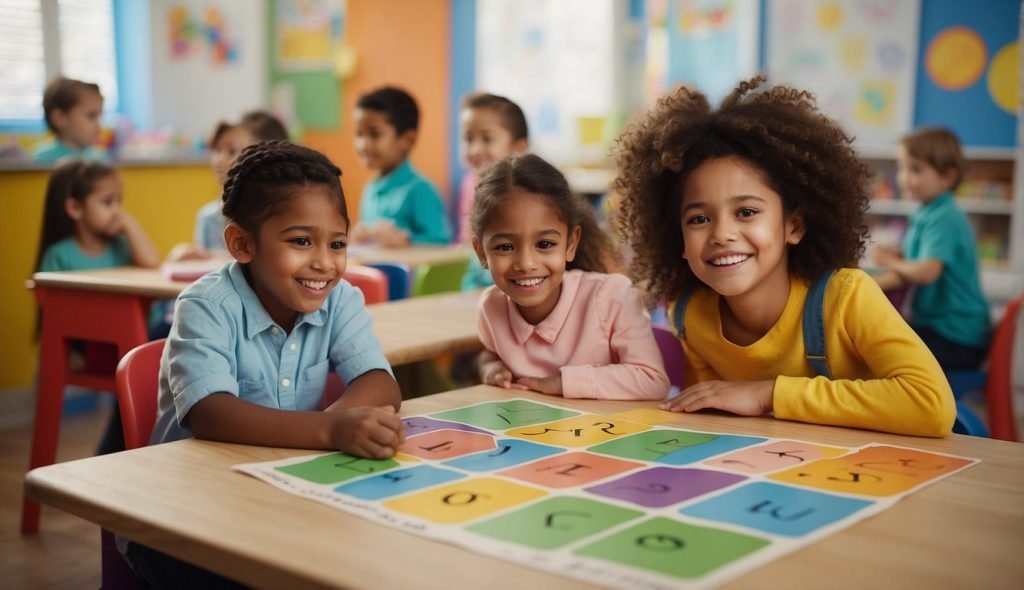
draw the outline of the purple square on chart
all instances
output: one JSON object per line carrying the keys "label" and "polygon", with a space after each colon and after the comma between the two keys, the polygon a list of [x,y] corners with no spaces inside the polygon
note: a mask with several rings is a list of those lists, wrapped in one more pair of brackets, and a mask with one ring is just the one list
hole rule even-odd
{"label": "purple square on chart", "polygon": [[617,499],[652,508],[664,507],[715,491],[747,479],[745,476],[703,469],[685,468],[657,467],[634,473],[612,481],[584,489],[590,493]]}
{"label": "purple square on chart", "polygon": [[402,423],[405,425],[407,437],[443,429],[464,431],[485,434],[493,434],[489,431],[461,423],[435,419],[423,416],[415,416],[402,419]]}

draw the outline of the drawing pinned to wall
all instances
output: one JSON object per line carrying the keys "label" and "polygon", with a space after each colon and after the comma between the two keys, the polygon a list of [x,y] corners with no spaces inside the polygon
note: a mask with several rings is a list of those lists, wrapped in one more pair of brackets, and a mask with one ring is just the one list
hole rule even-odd
{"label": "drawing pinned to wall", "polygon": [[644,66],[645,91],[644,95],[647,103],[652,104],[668,90],[668,76],[669,44],[667,27],[668,9],[667,0],[649,0],[646,7],[647,32],[646,39],[646,60]]}
{"label": "drawing pinned to wall", "polygon": [[994,101],[998,106],[1009,114],[1015,114],[1020,100],[1021,79],[1019,75],[1020,69],[1020,44],[1016,41],[1008,44],[998,51],[992,61],[988,71],[987,82],[988,89]]}
{"label": "drawing pinned to wall", "polygon": [[238,40],[231,28],[230,21],[218,6],[207,6],[197,11],[187,6],[178,4],[170,7],[167,18],[169,47],[169,57],[174,60],[185,60],[195,57],[208,57],[213,65],[224,65],[236,63],[239,59]]}
{"label": "drawing pinned to wall", "polygon": [[961,90],[974,84],[982,76],[987,60],[987,50],[981,37],[974,31],[966,27],[951,27],[935,36],[926,49],[925,62],[928,74],[937,86],[946,90]]}
{"label": "drawing pinned to wall", "polygon": [[911,128],[920,5],[917,0],[820,0],[813,2],[798,0],[769,0],[767,4],[767,67],[774,82],[790,84],[814,92],[823,111],[836,118],[855,136],[860,144],[890,144]]}
{"label": "drawing pinned to wall", "polygon": [[280,69],[290,71],[300,71],[334,69],[339,54],[343,53],[346,15],[346,3],[342,0],[277,0],[275,3],[276,15],[276,64]]}

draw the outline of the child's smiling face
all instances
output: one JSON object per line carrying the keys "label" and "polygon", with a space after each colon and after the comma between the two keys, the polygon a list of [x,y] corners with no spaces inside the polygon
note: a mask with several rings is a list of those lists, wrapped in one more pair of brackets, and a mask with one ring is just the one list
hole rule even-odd
{"label": "child's smiling face", "polygon": [[488,268],[496,286],[511,298],[528,323],[537,324],[547,317],[556,305],[560,296],[562,279],[568,262],[574,260],[581,233],[579,226],[570,230],[544,196],[514,189],[512,193],[505,196],[482,235],[481,240],[473,239],[474,247],[484,266]]}
{"label": "child's smiling face", "polygon": [[310,313],[320,308],[345,271],[347,260],[347,237],[348,227],[339,209],[338,196],[323,184],[295,187],[293,196],[281,207],[280,211],[262,223],[254,236],[232,224],[232,232],[239,232],[244,236],[245,246],[240,254],[229,235],[229,247],[240,262],[249,263],[252,287],[270,316],[278,325],[290,332],[299,314]]}
{"label": "child's smiling face", "polygon": [[468,108],[463,110],[461,117],[463,133],[462,145],[467,163],[474,169],[479,169],[488,164],[512,155],[517,155],[526,152],[527,143],[525,139],[514,139],[505,124],[500,114],[494,108]]}
{"label": "child's smiling face", "polygon": [[695,169],[687,178],[683,188],[681,207],[681,224],[684,246],[683,256],[698,279],[726,298],[751,296],[763,300],[784,292],[788,298],[788,245],[798,244],[804,233],[799,216],[786,214],[781,196],[763,182],[760,170],[734,156],[707,160]]}
{"label": "child's smiling face", "polygon": [[408,156],[415,142],[416,132],[410,129],[398,135],[396,128],[389,119],[386,112],[367,109],[357,109],[354,116],[355,128],[355,149],[359,157],[367,168],[379,171],[381,175],[386,175],[398,167]]}

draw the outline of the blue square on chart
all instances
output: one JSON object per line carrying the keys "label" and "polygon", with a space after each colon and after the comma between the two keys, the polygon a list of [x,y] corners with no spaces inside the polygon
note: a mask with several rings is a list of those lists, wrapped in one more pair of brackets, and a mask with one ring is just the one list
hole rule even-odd
{"label": "blue square on chart", "polygon": [[502,469],[564,452],[564,449],[517,439],[499,439],[495,449],[446,461],[443,464],[471,471],[482,472]]}
{"label": "blue square on chart", "polygon": [[833,523],[874,504],[874,502],[843,497],[771,483],[759,482],[742,486],[710,499],[680,510],[681,514],[722,522],[728,522],[778,535],[792,537],[802,536]]}
{"label": "blue square on chart", "polygon": [[719,435],[706,442],[688,447],[672,453],[667,454],[654,461],[658,463],[674,465],[683,465],[701,461],[710,457],[764,442],[766,438],[731,435]]}
{"label": "blue square on chart", "polygon": [[466,476],[457,472],[428,465],[419,465],[411,468],[391,471],[350,483],[344,484],[335,488],[336,492],[350,495],[365,500],[378,500],[402,494],[438,484],[450,482]]}

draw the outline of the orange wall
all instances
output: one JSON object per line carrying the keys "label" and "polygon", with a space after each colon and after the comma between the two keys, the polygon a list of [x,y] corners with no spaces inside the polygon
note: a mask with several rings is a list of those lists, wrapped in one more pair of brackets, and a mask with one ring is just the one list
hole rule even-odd
{"label": "orange wall", "polygon": [[434,182],[446,201],[451,190],[448,166],[450,59],[450,0],[388,0],[384,2],[349,2],[347,16],[348,42],[356,51],[357,61],[354,74],[342,82],[341,129],[333,132],[308,131],[303,138],[304,143],[327,154],[343,171],[342,181],[354,220],[358,215],[358,201],[363,187],[371,176],[354,154],[352,116],[359,95],[383,85],[393,85],[403,88],[415,97],[420,109],[419,139],[410,157],[413,165]]}

